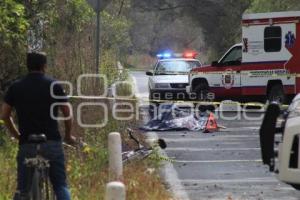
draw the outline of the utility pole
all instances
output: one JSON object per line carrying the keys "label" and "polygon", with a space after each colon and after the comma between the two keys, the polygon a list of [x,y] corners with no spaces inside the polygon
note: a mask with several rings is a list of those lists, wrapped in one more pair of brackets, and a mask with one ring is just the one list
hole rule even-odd
{"label": "utility pole", "polygon": [[95,67],[95,73],[98,74],[99,74],[100,56],[100,15],[101,7],[100,0],[87,0],[87,3],[93,8],[96,13],[97,17],[96,24],[97,22],[96,35],[96,42],[95,47],[96,49],[95,54],[96,60]]}
{"label": "utility pole", "polygon": [[100,57],[100,0],[97,0],[97,11],[96,9],[97,15],[97,20],[96,24],[97,22],[96,38],[96,74],[99,74]]}

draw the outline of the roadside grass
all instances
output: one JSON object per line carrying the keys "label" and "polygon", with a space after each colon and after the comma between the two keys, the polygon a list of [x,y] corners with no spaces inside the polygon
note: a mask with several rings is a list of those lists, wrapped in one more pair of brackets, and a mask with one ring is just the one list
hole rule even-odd
{"label": "roadside grass", "polygon": [[16,168],[16,162],[17,146],[17,142],[11,141],[4,133],[4,129],[0,130],[0,161],[1,165],[0,170],[0,198],[1,200],[5,200],[12,199],[12,193],[15,189],[16,181],[16,177],[15,179],[17,169]]}
{"label": "roadside grass", "polygon": [[[110,119],[110,123],[103,129],[88,129],[84,131],[83,138],[90,146],[80,149],[74,149],[65,147],[65,152],[67,161],[66,165],[71,193],[74,200],[83,200],[87,199],[94,200],[102,200],[105,196],[105,188],[108,181],[108,167],[107,136],[110,131],[118,131],[122,134],[123,140],[126,144],[124,144],[124,148],[133,148],[133,145],[126,135],[124,131],[127,127],[132,127],[137,126],[135,122],[126,123],[117,121]],[[160,165],[160,161],[153,159],[146,159],[148,160],[135,161],[124,166],[124,182],[126,186],[127,199],[132,200],[138,200],[142,199],[149,200],[170,200],[170,195],[163,184],[159,176],[158,170]],[[16,187],[16,164],[15,160],[18,148],[17,142],[10,140],[3,129],[0,129],[0,161],[1,165],[0,170],[0,200],[7,200],[11,199]]]}
{"label": "roadside grass", "polygon": [[[147,161],[133,162],[125,166],[124,167],[124,183],[126,186],[126,199],[133,200],[138,200],[142,199],[149,200],[170,200],[170,194],[166,191],[165,187],[162,183],[157,171],[152,171],[151,165],[151,161]],[[70,178],[72,184],[71,186],[71,190],[74,200],[89,199],[93,200],[104,199],[106,182],[107,184],[108,180],[108,172],[106,167],[101,171],[92,173],[84,178],[74,179]]]}

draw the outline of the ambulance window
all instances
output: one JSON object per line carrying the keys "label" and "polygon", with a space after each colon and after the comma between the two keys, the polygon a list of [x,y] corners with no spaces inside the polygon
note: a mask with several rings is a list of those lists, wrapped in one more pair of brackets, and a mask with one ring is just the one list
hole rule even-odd
{"label": "ambulance window", "polygon": [[265,52],[278,52],[281,50],[282,46],[282,32],[281,27],[275,26],[271,27],[269,27],[265,28],[264,35],[264,46]]}
{"label": "ambulance window", "polygon": [[242,48],[241,46],[237,46],[235,47],[228,53],[226,55],[220,62],[221,65],[240,65],[240,63],[242,59]]}

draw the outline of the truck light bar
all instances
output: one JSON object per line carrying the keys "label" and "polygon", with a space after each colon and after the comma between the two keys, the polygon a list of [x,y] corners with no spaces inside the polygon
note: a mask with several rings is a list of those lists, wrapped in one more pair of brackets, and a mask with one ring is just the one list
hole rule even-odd
{"label": "truck light bar", "polygon": [[184,58],[195,59],[198,54],[196,51],[187,51],[183,53],[177,53],[165,52],[157,54],[157,58],[160,59],[178,58]]}

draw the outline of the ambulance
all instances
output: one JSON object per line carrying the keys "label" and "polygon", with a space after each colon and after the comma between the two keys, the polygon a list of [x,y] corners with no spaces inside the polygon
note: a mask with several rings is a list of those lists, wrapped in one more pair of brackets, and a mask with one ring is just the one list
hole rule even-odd
{"label": "ambulance", "polygon": [[208,96],[214,100],[238,100],[246,102],[254,101],[263,102],[266,100],[279,102],[283,103],[300,91],[300,76],[298,76],[300,69],[300,11],[294,11],[292,12],[282,12],[249,14],[244,14],[242,21],[242,43],[232,46],[219,61],[212,62],[211,66],[205,66],[193,69],[189,75],[189,86],[186,87],[187,92],[195,94],[197,100],[206,100]]}

